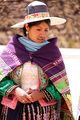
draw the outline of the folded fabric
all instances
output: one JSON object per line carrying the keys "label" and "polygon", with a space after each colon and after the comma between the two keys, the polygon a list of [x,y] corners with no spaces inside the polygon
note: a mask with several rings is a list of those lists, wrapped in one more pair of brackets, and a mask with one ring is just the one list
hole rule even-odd
{"label": "folded fabric", "polygon": [[61,95],[55,87],[55,85],[54,87],[52,83],[50,83],[49,86],[46,87],[46,89],[52,97],[53,98],[56,100],[60,100],[61,99]]}
{"label": "folded fabric", "polygon": [[14,82],[12,80],[11,81],[9,77],[7,77],[3,78],[3,79],[0,83],[0,96],[6,96],[7,89],[8,91],[13,85],[14,87]]}
{"label": "folded fabric", "polygon": [[17,98],[15,96],[11,98],[9,97],[4,96],[2,99],[1,104],[6,106],[12,109],[15,109],[17,104]]}

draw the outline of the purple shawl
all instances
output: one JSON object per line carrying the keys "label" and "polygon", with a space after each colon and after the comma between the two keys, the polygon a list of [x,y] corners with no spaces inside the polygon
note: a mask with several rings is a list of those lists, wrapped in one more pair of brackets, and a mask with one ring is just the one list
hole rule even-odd
{"label": "purple shawl", "polygon": [[32,52],[27,51],[23,45],[19,42],[18,37],[19,37],[21,36],[17,35],[13,37],[8,44],[4,50],[0,57],[0,80],[6,76],[6,75],[12,71],[18,66],[25,63],[25,62],[30,61],[31,61],[39,65],[47,75],[52,82],[54,86],[55,84],[56,89],[61,93],[67,104],[70,110],[71,110],[71,101],[69,100],[70,94],[69,85],[66,74],[65,68],[61,54],[58,47],[56,46],[56,42],[57,38],[49,39],[50,43],[44,46],[37,51],[32,53]]}

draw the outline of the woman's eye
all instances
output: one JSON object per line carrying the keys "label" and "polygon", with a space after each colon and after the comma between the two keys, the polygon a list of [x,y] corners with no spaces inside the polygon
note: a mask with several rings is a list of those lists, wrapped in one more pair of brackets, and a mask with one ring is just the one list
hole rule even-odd
{"label": "woman's eye", "polygon": [[37,29],[37,31],[41,31],[41,29]]}
{"label": "woman's eye", "polygon": [[50,30],[46,29],[45,32],[48,32]]}

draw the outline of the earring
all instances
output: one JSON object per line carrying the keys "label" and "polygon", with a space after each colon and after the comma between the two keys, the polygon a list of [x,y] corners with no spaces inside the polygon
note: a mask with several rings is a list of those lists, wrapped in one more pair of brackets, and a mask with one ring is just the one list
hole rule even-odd
{"label": "earring", "polygon": [[28,35],[28,31],[26,31],[26,35]]}

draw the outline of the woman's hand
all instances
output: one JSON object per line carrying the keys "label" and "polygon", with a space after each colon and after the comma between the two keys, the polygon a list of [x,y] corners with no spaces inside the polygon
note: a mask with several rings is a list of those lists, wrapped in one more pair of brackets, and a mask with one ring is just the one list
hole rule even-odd
{"label": "woman's hand", "polygon": [[34,90],[30,89],[26,92],[22,89],[18,87],[16,89],[15,87],[15,91],[14,89],[12,93],[16,96],[16,97],[19,102],[24,103],[29,103],[37,101],[44,98],[44,97],[43,93],[38,90]]}
{"label": "woman's hand", "polygon": [[22,103],[31,103],[31,102],[28,98],[28,94],[22,89],[18,87],[16,89],[15,87],[14,94],[16,96],[17,100],[21,102]]}
{"label": "woman's hand", "polygon": [[34,102],[44,98],[44,97],[43,93],[38,90],[34,90],[30,89],[29,90],[27,93],[29,96],[29,100],[32,102]]}

